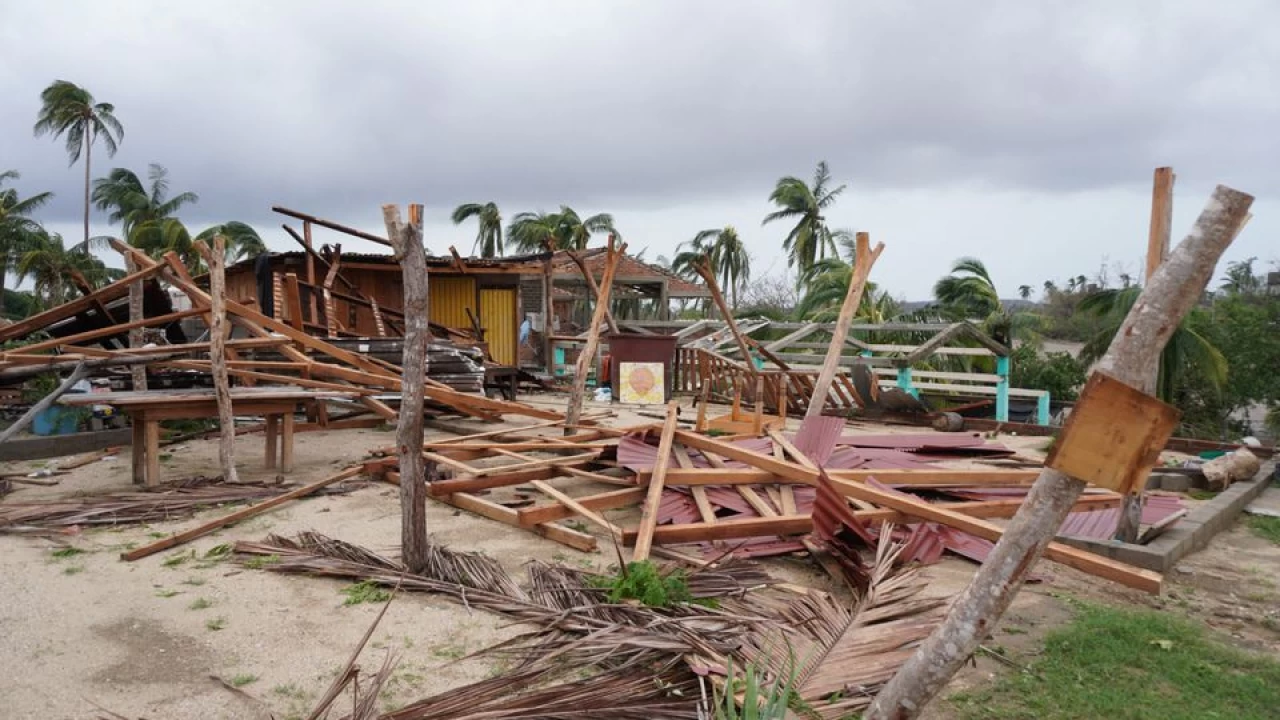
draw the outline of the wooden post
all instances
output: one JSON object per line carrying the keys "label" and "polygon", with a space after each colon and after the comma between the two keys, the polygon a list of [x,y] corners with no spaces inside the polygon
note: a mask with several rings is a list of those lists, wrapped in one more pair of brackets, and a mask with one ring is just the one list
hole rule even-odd
{"label": "wooden post", "polygon": [[[131,349],[141,348],[144,343],[144,330],[140,323],[144,318],[144,285],[142,280],[137,280],[129,285],[129,322],[134,323],[139,323],[137,327],[130,330],[128,336],[128,344]],[[131,367],[132,383],[132,390],[137,391],[147,391],[146,365],[135,365]],[[131,258],[126,257],[126,270],[128,274],[132,275],[141,270]]]}
{"label": "wooden post", "polygon": [[[312,230],[310,221],[303,221],[303,237],[305,246],[308,251],[306,267],[307,273],[307,284],[313,288],[317,285],[316,268],[314,256],[315,252],[312,240]],[[310,298],[310,319],[312,323],[319,323],[319,314],[318,299],[313,289],[309,294]]]}
{"label": "wooden post", "polygon": [[677,425],[678,405],[677,401],[670,401],[667,407],[667,412],[657,451],[657,455],[650,478],[632,557],[633,562],[646,561],[650,553],[653,536],[656,526],[666,474],[669,468]]}
{"label": "wooden post", "polygon": [[[578,268],[583,276],[592,300],[599,304],[600,293],[600,289],[581,256],[576,251],[567,251],[568,255]],[[605,320],[611,334],[618,334],[620,331],[612,312],[606,303],[605,314]]]}
{"label": "wooden post", "polygon": [[831,340],[824,363],[817,378],[806,411],[806,417],[818,416],[822,414],[843,353],[849,327],[859,307],[871,269],[884,247],[883,243],[878,243],[873,251],[870,247],[869,234],[859,231],[856,235],[856,250],[853,270],[849,289],[834,327]]}
{"label": "wooden post", "polygon": [[[208,256],[211,306],[210,347],[211,366],[219,417],[220,433],[219,456],[224,482],[232,483],[239,482],[235,464],[235,434],[234,417],[226,359],[227,322],[225,302],[226,298],[225,273],[225,238],[219,234],[214,236],[212,252]],[[149,483],[155,479],[148,478]]]}
{"label": "wooden post", "polygon": [[613,237],[608,243],[606,266],[585,343],[577,360],[574,381],[567,407],[564,435],[576,434],[585,392],[587,375],[595,355],[599,342],[600,329],[604,316],[608,309],[613,281],[620,258],[627,247],[625,243],[615,250]]}
{"label": "wooden post", "polygon": [[[881,691],[864,716],[869,720],[903,720],[916,717],[967,660],[996,625],[1087,484],[1058,471],[1044,469],[1000,539],[967,587],[951,606],[944,621]],[[1158,364],[1161,351],[1184,316],[1197,303],[1217,263],[1243,221],[1254,198],[1221,185],[1214,192],[1190,233],[1148,282],[1095,370],[1135,387],[1145,386]]]}
{"label": "wooden post", "polygon": [[323,282],[322,292],[325,311],[326,330],[330,338],[338,337],[338,321],[336,315],[336,308],[332,293],[333,284],[341,263],[341,245],[337,244],[332,254],[328,271]]}
{"label": "wooden post", "polygon": [[423,432],[424,380],[427,369],[427,348],[430,338],[428,276],[423,238],[423,205],[409,204],[409,223],[402,224],[398,207],[392,204],[382,206],[387,232],[402,268],[404,295],[403,383],[401,404],[397,426],[397,444],[402,481],[399,486],[402,515],[402,560],[410,573],[423,573],[426,568],[429,544],[426,523],[426,469],[423,454]]}
{"label": "wooden post", "polygon": [[554,348],[552,321],[554,313],[553,288],[553,265],[555,249],[554,239],[549,237],[546,241],[547,257],[544,262],[543,276],[543,320],[544,360],[547,373],[554,377],[555,373]]}
{"label": "wooden post", "polygon": [[[1173,205],[1173,190],[1176,177],[1171,167],[1161,167],[1154,170],[1152,204],[1144,282],[1149,283],[1169,253]],[[1141,522],[1142,498],[1144,483],[1139,483],[1124,499],[1113,539],[1132,544],[1137,541]],[[1155,394],[1159,372],[1158,363],[1151,375],[1135,386],[1149,394]]]}
{"label": "wooden post", "polygon": [[706,284],[712,296],[712,300],[723,316],[727,325],[737,344],[744,364],[753,376],[757,374],[758,370],[754,364],[746,337],[739,331],[734,317],[727,305],[719,288],[710,264],[709,258],[705,255],[693,264],[694,269]]}

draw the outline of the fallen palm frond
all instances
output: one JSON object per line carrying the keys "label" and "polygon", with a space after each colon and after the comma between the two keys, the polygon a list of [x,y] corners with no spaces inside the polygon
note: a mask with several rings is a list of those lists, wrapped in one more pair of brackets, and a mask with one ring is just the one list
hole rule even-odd
{"label": "fallen palm frond", "polygon": [[381,668],[375,675],[372,682],[361,689],[358,684],[359,668],[356,663],[360,655],[388,610],[393,599],[394,595],[383,604],[380,611],[355,647],[347,662],[339,672],[324,695],[306,720],[316,720],[326,716],[332,706],[349,685],[355,684],[355,710],[351,716],[351,720],[373,720],[377,717],[376,702],[382,687],[389,678],[397,662],[394,655],[388,651]]}
{"label": "fallen palm frond", "polygon": [[850,609],[826,593],[799,596],[779,614],[779,624],[748,637],[738,654],[741,662],[767,670],[773,678],[795,678],[792,686],[798,703],[814,716],[825,719],[846,717],[869,704],[879,686],[888,681],[941,620],[945,599],[917,597],[924,586],[915,569],[894,569],[902,546],[888,540],[892,532],[882,532],[867,588]]}
{"label": "fallen palm frond", "polygon": [[[270,498],[290,491],[296,486],[275,484],[224,483],[219,479],[197,477],[148,490],[132,490],[41,502],[0,504],[0,534],[37,533],[56,531],[77,526],[114,526],[167,521],[189,517],[198,511],[218,506]],[[346,492],[351,488],[330,487],[327,492]]]}
{"label": "fallen palm frond", "polygon": [[485,720],[496,718],[511,720],[575,720],[608,718],[612,720],[649,720],[653,718],[676,720],[697,720],[698,681],[686,668],[675,666],[665,673],[617,670],[574,681],[541,687],[551,673],[545,669],[521,670],[447,691],[381,716],[381,720]]}
{"label": "fallen palm frond", "polygon": [[[262,542],[238,542],[234,549],[243,555],[270,555],[279,560],[265,566],[268,571],[317,575],[398,587],[403,592],[443,593],[477,609],[494,612],[533,626],[531,630],[481,652],[514,660],[513,671],[437,695],[380,717],[389,720],[479,720],[483,718],[697,718],[700,694],[697,674],[717,676],[730,692],[738,685],[729,668],[755,668],[764,679],[793,678],[786,684],[796,705],[817,718],[840,718],[866,705],[875,689],[885,682],[938,621],[943,600],[916,598],[923,585],[913,571],[894,568],[900,548],[883,532],[867,589],[851,607],[824,593],[791,596],[747,591],[770,583],[769,578],[753,565],[736,564],[688,573],[689,587],[718,598],[715,608],[685,602],[661,609],[636,603],[611,603],[591,572],[536,562],[530,563],[527,591],[494,560],[474,553],[460,553],[433,544],[427,575],[408,574],[401,563],[318,533],[302,533],[294,539],[272,536]],[[567,682],[559,681],[565,673],[596,669],[597,674]]]}

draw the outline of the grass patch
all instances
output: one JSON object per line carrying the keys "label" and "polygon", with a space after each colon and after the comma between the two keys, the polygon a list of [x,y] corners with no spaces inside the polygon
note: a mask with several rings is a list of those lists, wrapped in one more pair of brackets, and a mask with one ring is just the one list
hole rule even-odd
{"label": "grass patch", "polygon": [[255,675],[242,673],[236,675],[229,680],[229,684],[237,688],[243,687],[257,681],[258,677]]}
{"label": "grass patch", "polygon": [[63,573],[66,575],[75,575],[80,573],[85,570],[84,566],[80,565],[67,566],[69,567],[64,568]]}
{"label": "grass patch", "polygon": [[51,556],[56,559],[63,559],[80,555],[85,553],[86,551],[82,549],[74,547],[64,547],[51,552]]}
{"label": "grass patch", "polygon": [[225,628],[226,624],[226,619],[223,617],[216,618],[207,620],[205,624],[206,629],[210,631],[219,631]]}
{"label": "grass patch", "polygon": [[152,531],[148,533],[149,537],[156,539],[162,539],[168,536],[170,534],[165,532],[159,531]]}
{"label": "grass patch", "polygon": [[695,599],[690,595],[684,571],[677,568],[664,572],[648,560],[628,563],[616,576],[599,576],[588,579],[591,584],[608,591],[609,602],[637,601],[650,607],[669,607],[682,603],[692,603],[712,607],[717,606],[713,599]]}
{"label": "grass patch", "polygon": [[197,577],[191,577],[182,581],[182,584],[193,586],[200,586],[204,585],[207,581],[203,578]]}
{"label": "grass patch", "polygon": [[1202,489],[1189,489],[1186,494],[1194,500],[1202,501],[1211,500],[1215,498],[1219,495],[1219,491],[1214,491]]}
{"label": "grass patch", "polygon": [[203,597],[198,598],[189,605],[189,610],[197,611],[209,608],[213,605],[213,601]]}
{"label": "grass patch", "polygon": [[390,599],[391,594],[373,581],[363,581],[341,589],[341,593],[347,596],[342,605],[347,606],[365,603],[375,603],[384,602]]}
{"label": "grass patch", "polygon": [[1272,718],[1280,702],[1280,661],[1234,649],[1214,639],[1199,625],[1159,612],[1081,604],[1074,622],[1049,634],[1042,654],[1030,667],[1030,672],[1005,675],[989,688],[953,695],[950,700],[964,720],[1030,718],[1045,720],[1081,720],[1095,718],[1159,719],[1222,718],[1245,720]]}
{"label": "grass patch", "polygon": [[188,551],[176,553],[165,558],[161,565],[170,568],[179,566],[197,558],[196,551],[193,549]]}
{"label": "grass patch", "polygon": [[166,598],[170,598],[178,595],[181,591],[170,589],[161,589],[156,592],[156,597]]}
{"label": "grass patch", "polygon": [[1275,544],[1280,545],[1280,518],[1265,516],[1250,516],[1247,520],[1248,526],[1253,533]]}

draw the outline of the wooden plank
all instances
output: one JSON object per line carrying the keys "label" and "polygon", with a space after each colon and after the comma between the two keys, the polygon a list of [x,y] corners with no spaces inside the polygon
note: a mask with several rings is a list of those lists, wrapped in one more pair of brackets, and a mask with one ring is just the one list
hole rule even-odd
{"label": "wooden plank", "polygon": [[[519,527],[520,523],[517,511],[479,497],[465,493],[457,493],[436,498],[442,502],[504,524]],[[594,552],[597,548],[597,539],[592,535],[551,523],[546,523],[527,528],[544,537],[583,552]]]}
{"label": "wooden plank", "polygon": [[[610,510],[635,504],[643,500],[646,492],[645,488],[633,487],[593,495],[575,498],[575,502],[592,511]],[[517,510],[521,526],[526,527],[571,518],[575,513],[573,509],[561,504],[555,504],[521,508]]]}
{"label": "wooden plank", "polygon": [[[88,295],[50,309],[0,329],[0,342],[23,337],[62,320],[72,317],[93,308],[96,303],[114,300],[127,294],[132,283],[145,280],[155,275],[159,271],[154,268],[145,268],[97,290]],[[110,323],[112,319],[108,316],[103,321]]]}
{"label": "wooden plank", "polygon": [[[906,495],[881,490],[859,483],[832,478],[832,482],[839,493],[847,497],[853,497],[930,521],[953,527],[994,542],[998,542],[1004,533],[1004,528]],[[1141,591],[1158,594],[1162,586],[1163,575],[1140,569],[1056,542],[1050,542],[1045,551],[1045,557],[1089,574],[1104,578]]]}
{"label": "wooden plank", "polygon": [[[653,543],[658,544],[675,544],[773,536],[802,535],[812,532],[812,521],[809,515],[783,515],[767,517],[720,519],[713,523],[705,522],[661,525],[656,528]],[[1008,500],[980,501],[940,504],[936,506],[974,517],[1004,518],[1013,516],[1021,506],[1022,499]],[[855,510],[854,516],[865,522],[907,524],[922,522],[920,518],[891,509]],[[1119,506],[1121,498],[1117,495],[1081,497],[1073,511],[1095,510]],[[634,543],[636,530],[625,530],[623,536],[624,545]]]}
{"label": "wooden plank", "polygon": [[1093,372],[1047,458],[1044,465],[1081,480],[1126,494],[1141,489],[1138,484],[1158,461],[1160,453],[1177,425],[1181,413],[1178,409],[1100,372]]}
{"label": "wooden plank", "polygon": [[314,493],[330,485],[361,474],[362,467],[354,467],[262,502],[241,509],[188,530],[121,554],[121,560],[134,561],[177,546],[208,534],[228,525],[255,516],[291,501]]}
{"label": "wooden plank", "polygon": [[602,515],[579,503],[573,498],[560,491],[542,480],[534,480],[530,484],[538,490],[555,500],[565,507],[608,532],[614,537],[620,539],[622,534],[621,528],[605,519]]}
{"label": "wooden plank", "polygon": [[668,404],[666,417],[657,450],[658,455],[654,465],[640,521],[638,534],[632,557],[633,562],[644,561],[649,557],[653,533],[657,523],[658,515],[665,478],[669,465],[677,424],[678,404],[673,401]]}
{"label": "wooden plank", "polygon": [[870,246],[869,233],[859,231],[856,235],[856,255],[850,284],[832,333],[832,339],[814,387],[806,412],[806,417],[814,417],[822,414],[841,360],[841,356],[852,320],[860,304],[871,269],[883,250],[884,244],[879,242],[873,251]]}
{"label": "wooden plank", "polygon": [[[472,492],[521,484],[536,479],[547,479],[558,476],[568,465],[545,466],[527,468],[479,477],[467,475],[434,482],[429,485],[429,490],[432,495],[439,496],[463,492]],[[577,468],[590,464],[589,460],[575,462]]]}
{"label": "wooden plank", "polygon": [[165,325],[189,317],[204,313],[202,309],[193,309],[145,319],[141,321],[118,324],[103,328],[83,332],[61,338],[55,338],[27,345],[22,348],[23,353],[34,353],[63,346],[68,346],[124,333],[133,328]]}
{"label": "wooden plank", "polygon": [[577,361],[573,386],[569,396],[566,414],[566,424],[575,425],[581,414],[588,372],[594,360],[599,341],[601,325],[608,311],[613,282],[619,262],[627,247],[625,242],[615,250],[614,235],[610,234],[606,251],[606,263],[596,304],[588,329],[586,341]]}
{"label": "wooden plank", "polygon": [[[1028,485],[1036,479],[1038,470],[994,469],[953,470],[944,468],[935,470],[873,469],[827,470],[830,476],[852,481],[863,481],[872,478],[889,485],[905,485],[925,487],[988,486]],[[667,486],[691,486],[789,483],[796,484],[811,484],[790,472],[790,477],[755,468],[713,468],[675,468],[668,471],[666,482]],[[639,484],[647,485],[652,471],[641,470],[637,474]],[[802,470],[807,469],[795,464]]]}
{"label": "wooden plank", "polygon": [[305,319],[303,315],[301,296],[298,278],[295,273],[286,273],[284,283],[285,307],[288,315],[287,322],[297,330],[303,331]]}
{"label": "wooden plank", "polygon": [[675,430],[675,437],[685,445],[699,450],[713,452],[721,456],[742,462],[798,483],[817,485],[818,471],[749,450],[733,444],[684,430]]}
{"label": "wooden plank", "polygon": [[[691,487],[691,493],[702,521],[708,523],[714,523],[717,519],[714,510],[711,505],[705,487],[701,486]],[[675,445],[673,449],[677,461],[677,465],[681,468],[693,468],[693,463],[686,448],[681,445]]]}

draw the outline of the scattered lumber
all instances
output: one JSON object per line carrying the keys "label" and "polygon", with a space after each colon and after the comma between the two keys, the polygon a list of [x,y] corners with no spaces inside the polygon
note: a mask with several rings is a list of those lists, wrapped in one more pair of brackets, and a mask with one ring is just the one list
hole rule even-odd
{"label": "scattered lumber", "polygon": [[353,467],[331,476],[287,492],[260,503],[246,507],[198,526],[126,552],[121,554],[121,560],[134,561],[188,542],[213,532],[232,523],[256,516],[290,501],[311,495],[328,486],[360,475],[363,471],[363,467]]}

